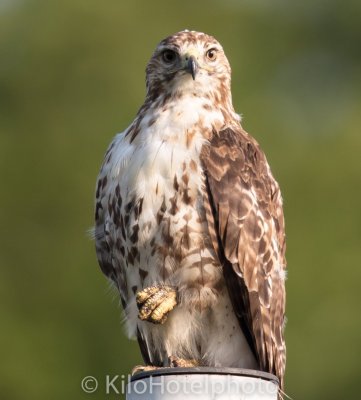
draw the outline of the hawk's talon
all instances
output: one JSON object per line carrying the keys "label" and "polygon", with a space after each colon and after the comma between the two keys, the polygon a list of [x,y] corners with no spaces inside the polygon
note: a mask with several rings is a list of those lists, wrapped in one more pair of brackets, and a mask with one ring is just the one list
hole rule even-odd
{"label": "hawk's talon", "polygon": [[139,311],[138,317],[142,320],[148,321],[157,324],[162,324],[166,321],[168,313],[177,305],[177,293],[175,288],[170,286],[151,286],[137,293],[136,298]]}
{"label": "hawk's talon", "polygon": [[170,356],[169,358],[168,356],[168,362],[170,366],[174,368],[175,367],[188,368],[201,366],[202,364],[200,360],[192,359],[185,359],[174,356]]}
{"label": "hawk's talon", "polygon": [[159,291],[160,287],[156,286],[152,286],[144,289],[136,294],[136,299],[138,306],[139,309],[141,306],[146,300]]}
{"label": "hawk's talon", "polygon": [[147,365],[146,366],[142,365],[138,365],[134,367],[133,368],[131,372],[131,376],[133,376],[138,373],[149,371],[151,371],[162,368],[163,367],[159,367]]}

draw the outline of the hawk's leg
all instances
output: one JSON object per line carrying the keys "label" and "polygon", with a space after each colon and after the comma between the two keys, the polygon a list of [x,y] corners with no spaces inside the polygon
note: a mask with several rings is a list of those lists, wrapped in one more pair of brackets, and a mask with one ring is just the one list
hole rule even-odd
{"label": "hawk's leg", "polygon": [[185,359],[174,356],[169,356],[168,359],[169,366],[167,367],[163,367],[138,365],[133,368],[131,374],[132,376],[136,374],[141,372],[152,371],[159,369],[169,368],[173,368],[177,367],[186,368],[197,367],[202,365],[200,360],[190,359]]}
{"label": "hawk's leg", "polygon": [[197,367],[202,365],[200,360],[190,359],[185,359],[174,356],[170,356],[168,359],[171,368],[172,367],[180,367],[184,368]]}
{"label": "hawk's leg", "polygon": [[177,305],[177,293],[175,288],[170,286],[151,286],[137,293],[136,298],[139,311],[138,317],[142,320],[148,321],[157,324],[162,324],[166,321],[168,313]]}
{"label": "hawk's leg", "polygon": [[143,372],[156,370],[164,367],[149,366],[148,364],[147,366],[141,365],[136,365],[132,370],[131,374],[132,376],[138,373]]}

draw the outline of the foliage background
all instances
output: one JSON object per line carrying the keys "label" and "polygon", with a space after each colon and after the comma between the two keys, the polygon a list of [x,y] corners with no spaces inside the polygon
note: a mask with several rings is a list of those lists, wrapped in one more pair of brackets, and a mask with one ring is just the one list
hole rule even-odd
{"label": "foliage background", "polygon": [[295,400],[357,398],[361,369],[360,270],[361,206],[360,136],[361,116],[361,51],[360,1],[325,0],[294,2],[283,0],[144,1],[48,0],[0,0],[0,177],[1,181],[0,212],[0,303],[1,329],[0,398],[5,399],[89,399],[80,389],[80,381],[86,374],[99,378],[100,387],[92,399],[104,399],[105,374],[127,374],[140,359],[136,343],[128,341],[123,334],[117,296],[111,292],[97,265],[93,245],[84,232],[93,224],[93,199],[95,179],[105,150],[113,135],[127,127],[144,98],[144,67],[156,44],[168,34],[187,28],[212,33],[223,44],[233,68],[233,94],[235,108],[244,116],[243,125],[262,144],[283,191],[288,235],[288,316],[287,333],[288,355],[286,390]]}

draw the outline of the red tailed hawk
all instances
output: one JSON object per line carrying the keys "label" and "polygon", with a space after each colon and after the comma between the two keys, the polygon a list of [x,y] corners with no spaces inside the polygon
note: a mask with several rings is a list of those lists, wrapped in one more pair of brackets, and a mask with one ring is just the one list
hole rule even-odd
{"label": "red tailed hawk", "polygon": [[125,314],[129,336],[137,337],[146,364],[154,366],[184,366],[195,365],[252,368],[276,374],[282,385],[285,368],[284,316],[285,306],[285,230],[280,189],[272,175],[265,156],[258,144],[240,125],[240,118],[234,111],[230,90],[231,69],[222,47],[212,36],[194,31],[182,31],[163,40],[157,47],[146,68],[146,99],[130,126],[115,137],[107,151],[98,178],[96,190],[95,233],[97,255],[101,269],[114,283],[119,291]]}

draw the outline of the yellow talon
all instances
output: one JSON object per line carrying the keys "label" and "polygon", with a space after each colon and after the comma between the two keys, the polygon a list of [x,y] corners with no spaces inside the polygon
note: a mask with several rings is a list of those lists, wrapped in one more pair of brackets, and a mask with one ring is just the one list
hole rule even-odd
{"label": "yellow talon", "polygon": [[152,287],[148,287],[141,291],[137,293],[136,297],[136,301],[138,304],[138,306],[143,303],[150,297],[159,291],[159,287],[155,286],[150,286]]}
{"label": "yellow talon", "polygon": [[145,320],[157,324],[161,324],[165,322],[167,318],[167,314],[174,309],[177,304],[177,293],[174,287],[166,286],[153,286],[144,289],[143,291],[137,293],[136,298],[137,303],[139,310],[138,316],[141,320]]}
{"label": "yellow talon", "polygon": [[162,323],[165,322],[168,313],[173,310],[177,303],[176,298],[176,293],[174,292],[170,292],[167,297],[164,301],[160,303],[160,305],[155,308],[151,315],[152,322],[158,323]]}

